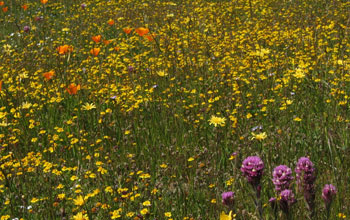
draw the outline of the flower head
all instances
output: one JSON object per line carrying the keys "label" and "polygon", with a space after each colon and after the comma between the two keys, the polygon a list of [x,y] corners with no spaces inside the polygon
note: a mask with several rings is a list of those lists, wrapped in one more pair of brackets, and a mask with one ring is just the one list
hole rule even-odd
{"label": "flower head", "polygon": [[82,106],[82,109],[86,111],[88,111],[96,108],[95,104],[93,103],[84,103],[86,104]]}
{"label": "flower head", "polygon": [[283,190],[280,194],[280,208],[281,208],[283,212],[288,213],[290,208],[296,201],[295,197],[292,191],[293,190],[285,189],[287,190]]}
{"label": "flower head", "polygon": [[80,85],[76,85],[73,83],[69,85],[67,89],[66,87],[66,91],[71,95],[73,95],[77,94],[77,91],[80,90]]}
{"label": "flower head", "polygon": [[248,182],[255,186],[259,185],[260,181],[261,178],[263,173],[264,165],[263,161],[257,156],[249,156],[244,160],[242,165],[241,170],[242,171],[244,176],[248,179]]}
{"label": "flower head", "polygon": [[30,31],[30,27],[26,25],[26,26],[23,27],[23,31],[25,32],[29,32]]}
{"label": "flower head", "polygon": [[313,184],[316,179],[315,169],[313,164],[309,158],[305,157],[301,157],[298,161],[296,169],[295,169],[297,181],[299,185],[303,185],[306,190],[311,190],[309,189],[313,188]]}
{"label": "flower head", "polygon": [[81,212],[77,213],[74,217],[73,215],[73,220],[89,220],[89,218],[87,214],[82,214],[84,213]]}
{"label": "flower head", "polygon": [[322,192],[322,197],[327,207],[328,206],[329,206],[333,200],[336,195],[337,192],[336,187],[331,184],[326,184],[323,189]]}
{"label": "flower head", "polygon": [[228,192],[226,192],[222,193],[222,203],[227,206],[232,206],[234,203],[234,192],[230,191]]}
{"label": "flower head", "polygon": [[209,121],[209,124],[211,124],[215,126],[216,128],[218,125],[222,126],[226,125],[225,124],[226,119],[224,118],[218,117],[214,115],[212,115]]}
{"label": "flower head", "polygon": [[135,31],[138,35],[142,37],[144,35],[148,33],[149,33],[149,29],[147,28],[139,27],[141,28],[136,28]]}
{"label": "flower head", "polygon": [[90,50],[90,54],[94,56],[98,56],[98,54],[99,54],[101,49],[99,48],[94,48]]}
{"label": "flower head", "polygon": [[279,192],[280,192],[285,189],[288,189],[292,180],[293,180],[292,171],[290,168],[285,165],[280,165],[276,167],[273,172],[273,180],[272,180],[275,186],[276,191]]}
{"label": "flower head", "polygon": [[301,157],[298,161],[297,166],[295,170],[296,174],[297,182],[300,188],[304,189],[303,190],[305,200],[308,206],[309,211],[313,214],[315,210],[315,196],[316,192],[315,191],[315,187],[314,183],[316,179],[316,175],[314,166],[310,159],[306,157]]}
{"label": "flower head", "polygon": [[263,140],[267,138],[267,136],[266,132],[263,132],[256,134],[254,132],[250,133],[252,134],[252,139],[251,137],[252,140],[255,139],[259,141]]}

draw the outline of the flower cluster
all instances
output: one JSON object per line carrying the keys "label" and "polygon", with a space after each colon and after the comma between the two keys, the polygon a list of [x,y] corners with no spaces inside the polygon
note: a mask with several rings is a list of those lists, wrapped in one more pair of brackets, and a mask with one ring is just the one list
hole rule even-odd
{"label": "flower cluster", "polygon": [[290,168],[285,165],[280,165],[276,167],[273,172],[273,178],[272,180],[275,186],[275,188],[277,192],[281,192],[282,190],[289,189],[292,179],[293,181],[292,171]]}
{"label": "flower cluster", "polygon": [[306,190],[311,190],[316,179],[316,175],[314,166],[310,159],[306,157],[301,157],[298,161],[296,169],[295,169],[297,181],[298,185],[303,187]]}
{"label": "flower cluster", "polygon": [[254,186],[258,186],[260,182],[260,180],[263,174],[264,164],[260,157],[256,156],[249,156],[244,160],[242,165],[241,170],[242,171],[244,176],[247,178],[248,182]]}
{"label": "flower cluster", "polygon": [[330,205],[334,199],[337,192],[336,187],[331,184],[326,184],[323,189],[322,192],[322,197],[325,203],[326,207]]}

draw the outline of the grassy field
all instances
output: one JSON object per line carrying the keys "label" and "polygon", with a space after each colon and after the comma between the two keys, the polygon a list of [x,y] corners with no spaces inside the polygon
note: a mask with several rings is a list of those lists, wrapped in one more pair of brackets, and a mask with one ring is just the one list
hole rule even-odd
{"label": "grassy field", "polygon": [[[350,34],[350,2],[345,0],[322,1],[318,0],[168,0],[0,0],[0,219],[72,219],[76,220],[99,219],[218,220],[239,219],[347,219],[350,214]],[[325,184],[332,184],[338,193],[325,203],[322,191]],[[281,164],[291,168],[277,178],[274,169]],[[252,163],[241,165],[250,156],[259,156]],[[309,158],[308,166],[297,162],[302,157]],[[229,197],[222,200],[222,193],[232,191]],[[282,190],[276,188],[281,183]]]}

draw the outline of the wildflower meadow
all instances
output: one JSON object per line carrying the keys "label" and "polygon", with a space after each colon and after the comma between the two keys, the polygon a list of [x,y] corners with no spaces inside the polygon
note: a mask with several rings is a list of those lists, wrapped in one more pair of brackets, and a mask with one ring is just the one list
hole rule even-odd
{"label": "wildflower meadow", "polygon": [[97,0],[0,0],[0,220],[41,220],[45,219],[88,220],[130,219],[135,220],[189,220],[350,219],[350,1],[343,0]]}

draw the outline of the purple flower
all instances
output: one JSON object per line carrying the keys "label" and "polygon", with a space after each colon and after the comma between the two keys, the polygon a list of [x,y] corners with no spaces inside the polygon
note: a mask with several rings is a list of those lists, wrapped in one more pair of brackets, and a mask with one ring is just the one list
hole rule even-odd
{"label": "purple flower", "polygon": [[296,203],[296,200],[292,191],[293,190],[285,189],[287,190],[283,190],[280,194],[280,207],[283,212],[288,213],[291,206],[295,203]]}
{"label": "purple flower", "polygon": [[292,171],[290,168],[285,165],[280,165],[276,167],[273,172],[273,178],[272,180],[275,186],[276,191],[279,192],[280,192],[285,189],[288,189],[290,185],[292,180],[293,180]]}
{"label": "purple flower", "polygon": [[263,173],[264,165],[263,161],[257,156],[249,156],[244,160],[242,165],[241,170],[242,171],[244,176],[247,178],[248,182],[252,184],[254,186],[258,186]]}
{"label": "purple flower", "polygon": [[276,202],[277,199],[275,197],[271,197],[269,200],[270,203],[272,203]]}
{"label": "purple flower", "polygon": [[226,192],[222,193],[222,203],[227,206],[232,206],[234,203],[234,192],[230,191],[228,192]]}
{"label": "purple flower", "polygon": [[306,157],[301,157],[298,161],[296,169],[295,169],[297,181],[299,185],[303,185],[304,187],[304,189],[309,190],[312,188],[313,188],[313,184],[315,181],[316,180],[315,169],[310,159]]}
{"label": "purple flower", "polygon": [[304,197],[307,204],[310,212],[312,217],[315,213],[315,196],[316,192],[315,191],[315,187],[314,183],[316,179],[316,174],[314,166],[310,159],[306,157],[301,157],[298,161],[296,169],[295,169],[297,181],[298,185],[303,189]]}
{"label": "purple flower", "polygon": [[335,197],[337,192],[336,187],[331,184],[326,184],[323,189],[322,192],[322,197],[327,207],[328,206],[329,206]]}
{"label": "purple flower", "polygon": [[82,3],[81,6],[82,9],[84,9],[88,6],[84,3]]}
{"label": "purple flower", "polygon": [[129,72],[132,72],[136,69],[132,66],[128,66],[127,68]]}
{"label": "purple flower", "polygon": [[28,26],[24,26],[23,31],[27,33],[28,32],[30,31],[30,27]]}

